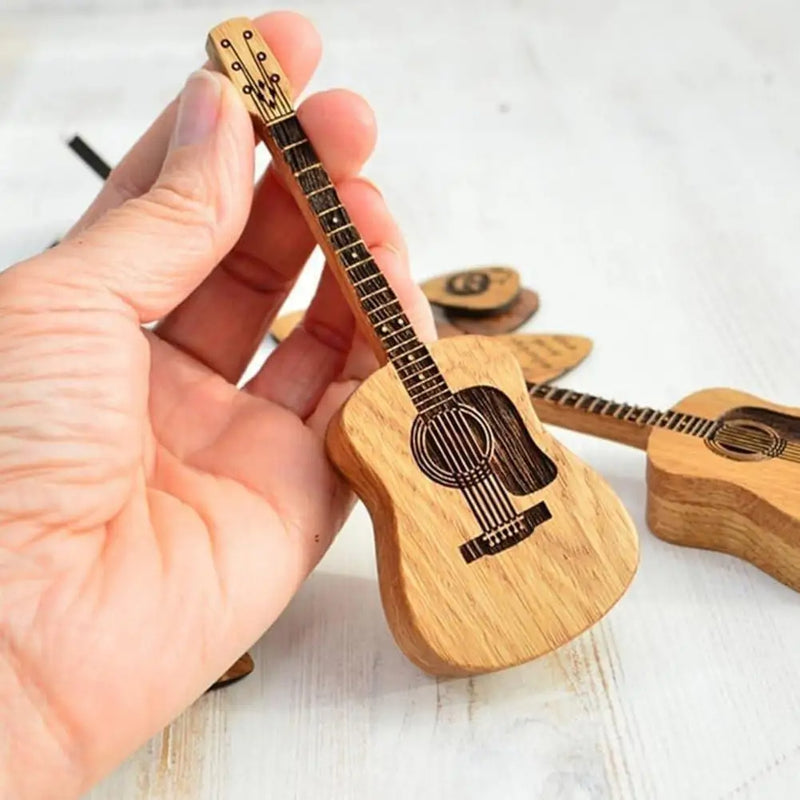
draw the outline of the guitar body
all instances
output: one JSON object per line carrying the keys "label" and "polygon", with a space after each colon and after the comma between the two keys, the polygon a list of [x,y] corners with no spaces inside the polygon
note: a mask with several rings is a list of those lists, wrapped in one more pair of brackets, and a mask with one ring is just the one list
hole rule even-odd
{"label": "guitar body", "polygon": [[[647,445],[648,463],[648,525],[657,536],[672,543],[721,551],[747,560],[785,584],[800,592],[800,463],[777,456],[743,460],[721,453],[704,440],[663,429],[653,429]],[[770,429],[790,444],[792,451],[800,447],[800,410],[776,405],[744,393],[728,389],[709,389],[691,395],[674,407],[678,411],[714,419]]]}
{"label": "guitar body", "polygon": [[625,591],[637,567],[638,537],[626,511],[607,483],[558,444],[544,429],[534,413],[518,363],[502,343],[483,337],[464,336],[433,343],[429,348],[453,393],[452,408],[439,414],[419,415],[394,369],[387,367],[376,372],[354,393],[328,428],[328,453],[370,510],[374,526],[381,596],[388,623],[400,648],[416,665],[436,675],[462,675],[497,670],[535,658],[567,642],[601,618]]}

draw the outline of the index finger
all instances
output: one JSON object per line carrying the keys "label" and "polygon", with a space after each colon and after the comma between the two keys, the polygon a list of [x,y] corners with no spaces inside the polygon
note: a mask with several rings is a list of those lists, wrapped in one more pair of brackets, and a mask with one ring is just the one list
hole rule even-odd
{"label": "index finger", "polygon": [[[149,190],[160,172],[174,124],[177,105],[177,97],[162,112],[111,173],[92,204],[64,238],[71,237],[93,223],[107,211],[120,205],[128,199],[142,195]],[[308,18],[294,12],[281,11],[268,13],[256,18],[254,24],[278,58],[296,95],[302,91],[316,68],[321,55],[321,38]],[[210,63],[206,62],[205,67],[209,69]]]}

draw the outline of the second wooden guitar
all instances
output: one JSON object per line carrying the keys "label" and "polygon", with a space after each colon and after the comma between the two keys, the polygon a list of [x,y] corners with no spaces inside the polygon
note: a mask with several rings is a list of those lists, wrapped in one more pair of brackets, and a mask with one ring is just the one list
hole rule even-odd
{"label": "second wooden guitar", "polygon": [[327,446],[330,457],[368,507],[374,524],[380,587],[385,612],[396,642],[411,660],[431,673],[452,675],[484,672],[518,664],[559,647],[601,618],[625,591],[637,566],[637,537],[628,514],[608,484],[548,435],[534,413],[518,363],[511,352],[490,338],[463,336],[427,344],[422,342],[353,223],[294,112],[288,82],[274,56],[249,20],[237,19],[218,26],[209,34],[208,53],[233,81],[278,169],[320,246],[382,368],[357,389],[328,428]]}
{"label": "second wooden guitar", "polygon": [[743,558],[794,589],[800,591],[800,409],[780,406],[732,389],[707,389],[691,395],[666,412],[616,402],[541,383],[530,388],[534,406],[543,421],[647,450],[647,524],[657,536],[672,543],[721,551]]}

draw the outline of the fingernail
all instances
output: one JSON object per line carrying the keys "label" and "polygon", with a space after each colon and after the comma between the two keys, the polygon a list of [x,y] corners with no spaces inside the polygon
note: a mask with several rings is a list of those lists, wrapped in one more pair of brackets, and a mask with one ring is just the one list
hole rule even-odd
{"label": "fingernail", "polygon": [[220,83],[211,72],[201,69],[190,75],[180,97],[171,146],[178,147],[200,143],[210,135],[216,126],[219,115],[221,92]]}

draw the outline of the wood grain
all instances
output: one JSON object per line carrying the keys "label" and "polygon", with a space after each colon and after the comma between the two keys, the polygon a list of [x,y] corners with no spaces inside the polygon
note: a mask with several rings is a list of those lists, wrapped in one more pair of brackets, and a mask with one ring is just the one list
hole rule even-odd
{"label": "wood grain", "polygon": [[537,657],[569,641],[601,618],[624,592],[635,572],[638,556],[636,532],[622,504],[607,484],[547,434],[533,413],[518,364],[511,353],[498,341],[482,337],[458,337],[434,343],[431,349],[454,390],[478,384],[500,387],[513,401],[539,446],[558,464],[558,479],[535,496],[549,505],[554,516],[523,542],[497,556],[485,557],[467,566],[459,556],[459,547],[474,534],[475,520],[455,492],[421,480],[419,468],[409,452],[412,423],[416,415],[393,370],[382,369],[360,386],[328,428],[328,453],[354,486],[373,518],[383,608],[397,644],[416,665],[433,674],[461,675],[501,669]]}
{"label": "wood grain", "polygon": [[523,287],[517,296],[508,307],[499,312],[477,316],[464,316],[455,311],[448,309],[445,313],[447,321],[463,333],[491,336],[511,333],[528,321],[539,308],[539,297],[537,293]]}
{"label": "wood grain", "polygon": [[498,313],[507,309],[517,297],[520,291],[520,280],[518,272],[513,268],[505,266],[480,266],[449,273],[432,278],[422,283],[421,288],[431,303],[465,314],[475,314]]}
{"label": "wood grain", "polygon": [[[800,8],[796,3],[696,0],[688,37],[685,4],[670,0],[648,6],[646,15],[634,3],[446,3],[364,4],[358,19],[325,0],[304,0],[302,8],[324,36],[324,53],[314,87],[351,86],[368,98],[379,120],[379,147],[368,166],[409,242],[414,274],[428,278],[449,265],[502,258],[544,297],[537,328],[589,333],[597,345],[574,384],[665,407],[700,386],[732,385],[796,405],[800,333],[796,308],[800,160],[795,153],[800,72],[794,39]],[[207,694],[91,792],[90,800],[295,797],[580,798],[584,800],[782,800],[795,797],[800,759],[800,596],[743,561],[724,554],[672,546],[645,534],[637,579],[610,616],[571,644],[520,668],[460,681],[430,680],[405,660],[387,631],[378,596],[370,519],[360,503],[326,557],[286,611],[254,648],[255,674],[228,690]],[[65,148],[64,139],[77,131],[116,164],[204,58],[198,43],[209,24],[237,9],[204,0],[7,1],[0,30],[4,196],[13,197],[0,214],[0,265],[28,257],[72,225],[98,191],[97,179]],[[564,431],[562,440],[612,481],[641,530],[645,529],[644,453]],[[301,273],[287,308],[306,307],[314,292],[319,270],[314,262]],[[424,64],[427,91],[415,91],[408,64]],[[432,147],[438,180],[420,181]],[[475,52],[491,69],[475,72]],[[42,86],[53,100],[42,114]],[[256,164],[263,170],[267,155],[259,146]]]}
{"label": "wood grain", "polygon": [[[648,525],[657,536],[672,543],[722,551],[746,560],[796,590],[800,590],[800,465],[775,458],[756,462],[731,460],[715,453],[701,440],[656,428],[651,432],[647,449]],[[690,395],[675,406],[676,410],[715,419],[731,408],[750,405],[773,409],[800,418],[800,409],[780,406],[751,395],[729,389],[709,389]]]}
{"label": "wood grain", "polygon": [[510,350],[520,365],[525,381],[529,383],[552,381],[569,371],[582,362],[591,352],[593,345],[592,340],[587,337],[575,335],[539,333],[535,334],[516,334],[494,337],[495,341]]}
{"label": "wood grain", "polygon": [[[800,409],[781,406],[733,389],[707,389],[691,395],[666,412],[611,401],[555,387],[532,387],[533,405],[542,421],[647,450],[647,521],[652,532],[666,541],[728,553],[748,561],[792,588],[800,591]],[[762,429],[729,427],[733,420],[752,419],[754,415],[763,420],[764,429],[783,442],[773,453],[771,438],[757,435]],[[773,422],[770,430],[764,409],[787,415]]]}

